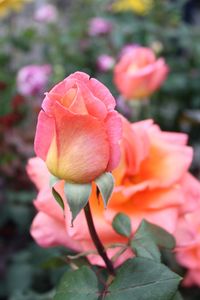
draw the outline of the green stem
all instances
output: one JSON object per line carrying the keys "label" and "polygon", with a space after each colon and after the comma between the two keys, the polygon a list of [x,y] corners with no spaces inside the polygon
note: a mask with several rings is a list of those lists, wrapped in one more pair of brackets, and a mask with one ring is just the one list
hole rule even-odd
{"label": "green stem", "polygon": [[105,249],[102,243],[99,238],[95,228],[91,212],[89,202],[88,202],[84,209],[85,214],[89,230],[91,237],[96,248],[99,254],[102,258],[104,261],[108,271],[111,275],[115,275],[115,271],[113,265],[111,261],[108,257]]}

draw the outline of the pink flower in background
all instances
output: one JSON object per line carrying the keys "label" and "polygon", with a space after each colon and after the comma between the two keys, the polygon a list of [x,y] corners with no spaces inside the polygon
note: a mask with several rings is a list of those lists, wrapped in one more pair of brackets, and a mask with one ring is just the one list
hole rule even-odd
{"label": "pink flower in background", "polygon": [[100,17],[95,17],[90,20],[89,25],[88,32],[90,36],[97,36],[109,33],[112,29],[112,23],[110,21]]}
{"label": "pink flower in background", "polygon": [[154,53],[150,48],[140,47],[133,47],[132,50],[126,51],[114,68],[114,82],[117,88],[122,95],[126,100],[138,99],[145,98],[149,96],[159,88],[166,78],[169,70],[168,66],[166,64],[164,59],[162,58],[157,59]]}
{"label": "pink flower in background", "polygon": [[[90,200],[90,204],[96,227],[100,237],[105,246],[117,242],[127,242],[126,238],[118,235],[112,228],[112,221],[115,215],[119,212],[123,212],[131,218],[133,234],[141,221],[144,218],[153,223],[161,226],[173,234],[176,230],[177,222],[183,204],[191,201],[190,193],[194,188],[193,184],[195,180],[188,172],[189,167],[192,159],[192,149],[186,145],[187,139],[187,135],[179,133],[168,132],[164,132],[156,125],[151,120],[143,121],[131,124],[122,117],[123,127],[123,138],[121,142],[121,152],[122,154],[120,163],[113,173],[115,180],[115,188],[106,210],[96,197],[96,189],[93,185],[93,191]],[[49,173],[45,164],[40,158],[34,158],[29,161],[27,169],[30,176],[39,189],[38,197],[34,203],[38,211],[31,228],[31,234],[40,246],[47,247],[61,245],[80,251],[94,250],[94,246],[89,233],[84,214],[82,211],[74,222],[74,228],[71,227],[71,214],[67,205],[65,205],[65,219],[61,209],[52,197],[48,179]],[[102,259],[97,255],[89,255],[88,258],[92,264],[104,265]],[[132,252],[128,250],[116,262],[116,266],[132,256]],[[63,197],[63,180],[55,187]],[[120,249],[116,248],[107,251],[109,257],[111,257]],[[184,211],[192,209],[187,206]],[[193,194],[194,200],[197,196]]]}
{"label": "pink flower in background", "polygon": [[54,5],[48,4],[41,6],[35,13],[34,17],[36,21],[43,23],[53,23],[57,21],[58,17],[58,13],[57,9]]}
{"label": "pink flower in background", "polygon": [[132,44],[134,43],[130,44],[126,44],[122,49],[120,53],[120,57],[121,57],[126,54],[130,52],[137,47],[141,47],[137,44]]}
{"label": "pink flower in background", "polygon": [[52,72],[52,69],[50,65],[28,65],[20,69],[17,75],[17,88],[19,93],[25,96],[34,96],[43,93],[47,85],[50,76]]}
{"label": "pink flower in background", "polygon": [[99,56],[97,60],[97,66],[99,70],[99,71],[104,72],[106,72],[112,69],[115,63],[115,61],[113,57],[109,55],[103,54]]}
{"label": "pink flower in background", "polygon": [[42,105],[42,109],[39,114],[35,140],[35,151],[37,155],[45,161],[50,172],[57,177],[66,181],[81,183],[88,183],[95,179],[103,173],[107,171],[111,171],[117,167],[120,159],[120,153],[119,142],[121,138],[121,120],[118,113],[114,109],[116,104],[115,100],[107,88],[97,80],[82,72],[75,72],[54,87],[51,91],[47,93]]}

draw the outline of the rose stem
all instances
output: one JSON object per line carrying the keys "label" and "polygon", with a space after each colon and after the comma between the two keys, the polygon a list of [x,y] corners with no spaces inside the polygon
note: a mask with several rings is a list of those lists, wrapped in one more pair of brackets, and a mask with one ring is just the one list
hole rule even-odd
{"label": "rose stem", "polygon": [[102,258],[104,261],[107,268],[107,269],[111,275],[115,275],[115,271],[113,265],[111,261],[108,257],[105,249],[102,243],[99,238],[95,228],[92,216],[90,207],[89,202],[88,202],[84,209],[85,214],[89,230],[91,237],[95,246],[99,254]]}

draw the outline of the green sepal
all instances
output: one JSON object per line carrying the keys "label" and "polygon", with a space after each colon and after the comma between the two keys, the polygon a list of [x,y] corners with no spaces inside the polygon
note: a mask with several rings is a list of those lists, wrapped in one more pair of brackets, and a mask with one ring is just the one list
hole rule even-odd
{"label": "green sepal", "polygon": [[52,193],[54,198],[64,211],[64,202],[62,198],[58,192],[56,191],[54,187],[56,183],[60,181],[60,179],[52,175],[51,174],[50,181],[50,186],[52,190]]}
{"label": "green sepal", "polygon": [[109,200],[112,194],[114,187],[114,179],[112,174],[108,172],[104,173],[102,175],[95,179],[95,182],[102,196],[103,201],[105,209],[107,206],[108,200]]}
{"label": "green sepal", "polygon": [[64,188],[64,192],[69,206],[72,214],[72,218],[71,222],[73,227],[73,222],[82,209],[85,207],[88,202],[90,195],[91,195],[92,187],[91,183],[87,184],[82,184],[65,182]]}
{"label": "green sepal", "polygon": [[112,224],[113,229],[119,234],[126,237],[130,237],[131,233],[131,223],[130,219],[126,214],[122,213],[118,213],[114,218]]}

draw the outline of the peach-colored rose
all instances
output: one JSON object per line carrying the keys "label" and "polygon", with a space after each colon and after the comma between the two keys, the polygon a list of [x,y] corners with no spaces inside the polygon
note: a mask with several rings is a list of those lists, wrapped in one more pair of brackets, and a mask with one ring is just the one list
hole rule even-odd
{"label": "peach-colored rose", "polygon": [[178,262],[183,266],[188,269],[185,277],[183,283],[185,286],[198,285],[200,286],[200,182],[193,177],[192,175],[188,175],[185,179],[185,191],[187,194],[187,200],[181,208],[181,213],[179,218],[175,235],[177,242],[176,257]]}
{"label": "peach-colored rose", "polygon": [[43,102],[41,111],[38,118],[35,141],[35,151],[37,155],[45,161],[50,173],[66,181],[82,183],[86,183],[91,181],[106,171],[111,171],[118,165],[120,157],[119,142],[121,135],[121,120],[114,108],[116,104],[114,99],[107,88],[100,82],[84,73],[80,72],[76,72],[55,86],[46,96]]}
{"label": "peach-colored rose", "polygon": [[120,59],[114,69],[114,82],[117,88],[124,98],[128,100],[145,98],[151,95],[155,91],[159,88],[166,78],[169,70],[168,66],[166,64],[164,59],[162,58],[157,59],[154,53],[150,48],[140,47],[133,47],[132,50],[127,51]]}
{"label": "peach-colored rose", "polygon": [[[126,242],[126,238],[119,236],[112,228],[112,221],[114,216],[119,212],[124,212],[131,218],[132,226],[133,235],[142,219],[146,219],[149,221],[161,226],[172,233],[175,231],[179,210],[183,202],[187,200],[187,194],[185,190],[185,176],[189,176],[188,171],[192,158],[192,149],[185,145],[187,138],[186,134],[162,132],[151,120],[138,122],[132,125],[122,117],[123,123],[123,138],[121,144],[122,157],[119,165],[113,173],[116,185],[112,196],[105,211],[102,202],[96,199],[95,187],[93,184],[93,191],[90,201],[91,208],[97,230],[104,245],[108,245],[117,242]],[[57,228],[50,227],[54,231],[57,239],[57,244],[67,245],[67,237],[77,242],[82,251],[87,251],[95,248],[90,237],[85,219],[84,213],[81,211],[74,222],[74,227],[70,226],[71,216],[66,204],[65,211],[65,218],[62,219],[63,225],[67,233],[66,242],[61,238],[59,242]],[[38,241],[38,234],[41,233],[39,241],[40,245],[47,246],[49,241],[46,235],[44,223],[36,218],[33,223],[31,231],[33,237]],[[49,204],[45,205],[37,205],[37,209],[44,214],[56,220],[51,213],[55,214],[55,207],[51,206],[49,197]],[[42,176],[43,167],[37,169],[31,172],[35,163],[43,162],[38,158],[34,158],[29,165],[29,175],[35,173],[34,180],[36,180],[36,174]],[[89,255],[90,261],[95,264],[103,265],[102,259],[97,255]],[[116,263],[117,265],[133,255],[129,249],[120,258]],[[107,253],[111,258],[118,249],[109,249]],[[36,203],[42,203],[40,191]],[[43,195],[45,195],[45,188],[48,188],[48,181],[43,187],[44,190]],[[57,187],[62,194],[62,188]],[[57,209],[61,212],[60,208]]]}

